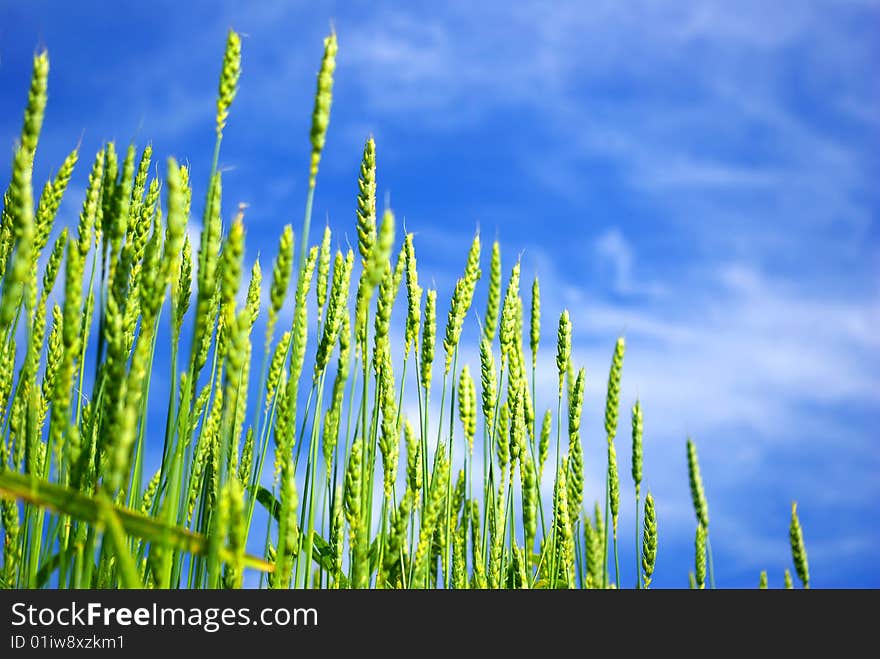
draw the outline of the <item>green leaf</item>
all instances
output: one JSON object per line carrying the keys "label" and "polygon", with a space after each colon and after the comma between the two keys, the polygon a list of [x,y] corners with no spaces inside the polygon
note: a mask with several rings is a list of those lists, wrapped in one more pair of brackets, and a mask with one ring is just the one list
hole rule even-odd
{"label": "green leaf", "polygon": [[276,522],[279,521],[281,507],[280,503],[268,489],[260,485],[257,492],[257,501],[263,506]]}
{"label": "green leaf", "polygon": [[[332,549],[329,544],[317,531],[313,531],[312,537],[313,549],[313,560],[323,569],[331,574],[335,571],[333,559],[334,558]],[[281,505],[277,498],[266,487],[260,486],[257,491],[257,500],[267,511],[277,523],[279,520]]]}
{"label": "green leaf", "polygon": [[[208,547],[207,539],[203,535],[191,532],[184,528],[171,525],[123,507],[114,505],[106,501],[101,502],[80,492],[64,486],[46,482],[30,476],[4,471],[0,476],[0,493],[77,519],[101,528],[105,525],[109,512],[116,518],[125,534],[143,539],[155,544],[190,553],[206,556]],[[273,570],[273,566],[261,559],[250,555],[245,555],[244,566],[266,572]],[[231,559],[231,552],[224,548],[221,552],[221,559],[225,561]]]}

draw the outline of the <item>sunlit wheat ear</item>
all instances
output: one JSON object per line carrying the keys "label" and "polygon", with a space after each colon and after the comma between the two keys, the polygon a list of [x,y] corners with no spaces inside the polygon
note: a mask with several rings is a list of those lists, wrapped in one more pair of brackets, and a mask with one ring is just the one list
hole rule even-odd
{"label": "sunlit wheat ear", "polygon": [[524,446],[524,435],[525,435],[523,406],[524,408],[524,395],[521,381],[516,388],[510,395],[508,399],[510,415],[509,434],[509,447],[511,467],[510,476],[511,483],[510,487],[513,486],[514,471],[516,464],[520,459]]}
{"label": "sunlit wheat ear", "polygon": [[371,290],[379,285],[385,275],[385,270],[388,269],[392,250],[394,246],[394,230],[395,226],[394,213],[387,209],[382,215],[382,222],[379,226],[379,230],[375,244],[370,251],[370,256],[364,268],[364,274]]}
{"label": "sunlit wheat ear", "polygon": [[540,339],[540,319],[541,315],[540,294],[540,289],[538,277],[536,276],[533,281],[531,302],[530,325],[530,347],[533,369],[535,369],[537,364],[537,355]]}
{"label": "sunlit wheat ear", "polygon": [[616,343],[609,374],[606,399],[605,420],[605,429],[608,442],[612,442],[616,436],[619,410],[619,402],[624,354],[625,350],[625,342],[623,337],[619,337]]}
{"label": "sunlit wheat ear", "polygon": [[473,448],[477,422],[476,399],[476,392],[475,385],[471,376],[469,368],[466,364],[461,371],[459,382],[458,393],[459,414],[463,427],[466,441],[468,445],[469,455],[473,455]]}
{"label": "sunlit wheat ear", "polygon": [[448,374],[452,364],[454,352],[458,345],[465,317],[470,307],[476,285],[480,277],[479,261],[481,248],[479,234],[476,234],[468,254],[464,275],[457,281],[452,298],[448,314],[443,343],[445,352],[444,374]]}
{"label": "sunlit wheat ear", "polygon": [[516,347],[517,327],[517,318],[519,307],[520,263],[519,260],[512,269],[502,307],[499,335],[501,350],[502,365]]}
{"label": "sunlit wheat ear", "polygon": [[407,251],[405,243],[406,236],[404,236],[404,244],[402,244],[397,254],[397,257],[394,263],[392,278],[392,286],[395,296],[398,294],[405,270],[407,266]]}
{"label": "sunlit wheat ear", "polygon": [[418,350],[418,334],[420,330],[422,289],[418,282],[417,266],[412,233],[408,233],[405,238],[404,249],[405,257],[407,300],[407,314],[405,327],[404,358],[408,357],[410,349]]}
{"label": "sunlit wheat ear", "polygon": [[601,587],[602,569],[601,561],[602,541],[589,515],[585,514],[582,521],[583,523],[584,559],[586,562],[586,572],[583,587],[590,589]]}
{"label": "sunlit wheat ear", "polygon": [[567,473],[569,469],[568,458],[566,455],[557,473],[554,492],[554,545],[555,549],[554,564],[559,573],[550,575],[554,580],[561,576],[561,582],[556,583],[564,588],[570,586],[571,572],[574,561],[574,543],[567,498]]}
{"label": "sunlit wheat ear", "polygon": [[[248,313],[248,331],[252,328],[258,318],[261,304],[262,270],[260,264],[259,258],[256,258],[253,264],[245,301],[245,308]],[[188,244],[188,239],[186,240],[184,253],[186,256]]]}
{"label": "sunlit wheat ear", "polygon": [[[248,487],[253,466],[255,442],[255,437],[253,428],[249,427],[246,434],[243,446],[241,460],[239,465],[238,474],[239,481],[244,488]],[[246,399],[242,395],[241,399]],[[243,414],[239,415],[243,418]]]}
{"label": "sunlit wheat ear", "polygon": [[[139,284],[139,280],[145,248],[157,209],[160,196],[159,180],[154,177],[150,184],[145,197],[136,214],[132,211],[133,220],[126,240],[130,249],[130,257],[132,262],[131,287],[136,288]],[[185,189],[190,190],[186,185]]]}
{"label": "sunlit wheat ear", "polygon": [[375,142],[371,136],[365,143],[359,174],[356,215],[357,219],[356,226],[358,237],[358,247],[364,266],[368,263],[369,257],[376,240],[376,161]]}
{"label": "sunlit wheat ear", "polygon": [[491,537],[488,560],[488,588],[495,589],[502,587],[501,577],[501,567],[503,547],[504,529],[506,525],[506,518],[505,509],[502,504],[503,498],[500,491],[495,501],[494,509],[491,511],[489,529]]}
{"label": "sunlit wheat ear", "polygon": [[759,580],[758,589],[768,589],[768,577],[766,571],[761,571],[759,576]]}
{"label": "sunlit wheat ear", "polygon": [[644,510],[644,525],[642,555],[642,567],[644,584],[644,588],[649,588],[656,561],[657,543],[658,539],[657,526],[653,495],[649,491],[645,499]]}
{"label": "sunlit wheat ear", "polygon": [[547,409],[543,417],[540,434],[538,456],[539,465],[538,467],[540,480],[543,476],[543,472],[546,461],[549,454],[550,441],[552,426],[552,411]]}
{"label": "sunlit wheat ear", "polygon": [[695,541],[695,572],[694,570],[696,589],[705,589],[706,569],[706,550],[707,532],[706,527],[702,524],[698,524],[697,527]]}
{"label": "sunlit wheat ear", "polygon": [[[173,158],[169,158],[166,178],[168,211],[166,223],[165,251],[162,260],[165,270],[167,279],[172,287],[172,295],[176,295],[178,271],[185,234],[186,227],[185,204],[185,188],[180,175],[180,168]],[[241,231],[243,236],[243,224]]]}
{"label": "sunlit wheat ear", "polygon": [[224,505],[229,508],[227,529],[230,558],[223,576],[223,586],[228,589],[237,589],[242,587],[244,572],[244,564],[246,533],[244,513],[244,495],[240,481],[231,479],[225,484],[222,495],[228,501]]}
{"label": "sunlit wheat ear", "polygon": [[418,496],[423,486],[423,467],[422,463],[423,457],[421,453],[421,444],[419,438],[408,419],[404,421],[404,430],[407,453],[407,487],[413,494],[415,498],[413,503],[415,507],[418,507],[420,500]]}
{"label": "sunlit wheat ear", "polygon": [[317,86],[310,133],[312,148],[310,171],[309,186],[314,188],[318,169],[318,167],[325,142],[327,130],[329,124],[332,99],[333,76],[336,66],[336,56],[338,48],[336,35],[333,31],[324,41],[324,53],[317,80]]}
{"label": "sunlit wheat ear", "polygon": [[522,492],[523,525],[525,538],[525,548],[527,553],[531,554],[537,532],[538,499],[539,497],[537,475],[535,466],[530,455],[526,453],[522,459],[520,472]]}
{"label": "sunlit wheat ear", "polygon": [[632,410],[632,475],[636,488],[637,493],[642,480],[643,449],[642,447],[643,425],[643,417],[640,402],[637,400]]}
{"label": "sunlit wheat ear", "polygon": [[571,320],[567,309],[562,312],[559,320],[557,332],[557,350],[556,361],[558,373],[558,381],[559,395],[561,396],[563,391],[564,379],[568,369],[569,365],[571,350]]}
{"label": "sunlit wheat ear", "polygon": [[492,342],[498,328],[498,315],[500,310],[501,296],[501,285],[502,269],[500,247],[498,241],[493,241],[492,248],[486,309],[483,320],[483,338],[487,339]]}
{"label": "sunlit wheat ear", "polygon": [[[344,395],[350,369],[350,356],[351,339],[350,316],[346,298],[341,314],[341,320],[339,324],[338,339],[339,349],[337,361],[337,369],[333,384],[331,404],[325,420],[325,429],[323,441],[325,460],[328,477],[334,461],[332,457],[334,449],[338,441]],[[354,258],[353,251],[349,249],[346,262],[349,273],[349,277]]]}
{"label": "sunlit wheat ear", "polygon": [[0,204],[0,279],[4,278],[7,264],[7,258],[11,249],[14,238],[13,231],[13,207],[14,201],[11,190],[9,186],[3,195],[2,204]]}
{"label": "sunlit wheat ear", "polygon": [[446,449],[441,445],[437,451],[438,459],[431,480],[426,506],[422,516],[421,528],[413,562],[412,576],[415,587],[425,587],[427,580],[428,560],[435,529],[440,520],[446,493],[447,485],[446,481],[449,477],[449,466],[446,460]]}
{"label": "sunlit wheat ear", "polygon": [[160,483],[161,471],[157,470],[150,479],[144,491],[141,502],[141,512],[145,515],[149,515]]}
{"label": "sunlit wheat ear", "polygon": [[609,502],[612,519],[612,528],[615,539],[617,535],[620,498],[619,477],[615,447],[614,443],[608,443],[608,473],[609,495]]}
{"label": "sunlit wheat ear", "polygon": [[48,52],[42,51],[34,56],[33,61],[31,82],[20,141],[20,148],[30,153],[31,165],[33,160],[42,126],[47,99],[47,93],[49,66]]}
{"label": "sunlit wheat ear", "polygon": [[[138,165],[131,194],[131,198],[132,204],[130,210],[129,238],[133,228],[131,223],[139,217],[141,212],[144,201],[144,193],[147,189],[147,182],[149,175],[153,152],[152,146],[149,142],[143,150]],[[182,168],[181,173],[185,178],[184,183],[186,188],[190,188],[189,175],[188,169]],[[188,194],[185,206],[186,215],[189,216],[191,201],[191,194]]]}
{"label": "sunlit wheat ear", "polygon": [[[64,324],[64,315],[61,311],[61,307],[54,303],[52,307],[52,330],[49,334],[48,344],[46,350],[46,369],[43,375],[43,382],[39,389],[43,400],[48,404],[52,399],[53,388],[55,384],[55,380],[63,355],[63,350],[61,342],[61,334]],[[6,384],[0,384],[0,402],[5,400],[4,392],[6,388]],[[0,379],[6,379],[1,374]],[[2,364],[2,357],[0,357],[0,364]],[[39,305],[43,307],[44,303]]]}
{"label": "sunlit wheat ear", "polygon": [[[80,328],[81,318],[83,261],[77,246],[72,242],[68,244],[65,268],[65,295],[63,305],[63,318],[62,341],[63,347],[62,360],[55,378],[51,410],[50,436],[56,446],[61,446],[63,435],[68,431],[69,417],[70,394],[74,379],[74,365],[79,356],[81,344],[81,335]],[[79,441],[67,441],[67,459],[74,465],[80,457]]]}
{"label": "sunlit wheat ear", "polygon": [[420,369],[420,383],[427,393],[430,391],[432,379],[432,367],[435,354],[436,322],[436,302],[437,292],[433,289],[428,289],[426,296],[426,300],[424,312],[424,318],[422,326],[422,335]]}
{"label": "sunlit wheat ear", "polygon": [[696,447],[692,439],[687,439],[687,455],[689,479],[690,487],[694,510],[698,523],[708,529],[709,519],[708,506],[701,476]]}
{"label": "sunlit wheat ear", "polygon": [[284,366],[284,362],[287,355],[287,348],[292,333],[288,331],[282,335],[273,352],[270,360],[266,384],[266,394],[264,400],[265,409],[268,409],[282,380],[282,374]]}
{"label": "sunlit wheat ear", "polygon": [[386,267],[379,287],[379,291],[374,319],[374,352],[372,361],[375,375],[379,378],[379,372],[386,353],[390,352],[390,340],[389,336],[391,316],[396,295],[394,289],[393,274],[390,263],[386,262]]}
{"label": "sunlit wheat ear", "polygon": [[468,585],[467,574],[466,546],[467,528],[467,524],[464,520],[452,533],[452,588],[459,590],[467,589]]}
{"label": "sunlit wheat ear", "polygon": [[299,530],[297,520],[297,513],[298,497],[296,488],[293,458],[287,457],[282,465],[281,476],[281,509],[280,516],[278,554],[276,561],[276,587],[287,588],[292,576],[293,561],[298,548]]}
{"label": "sunlit wheat ear", "polygon": [[[363,441],[358,439],[352,444],[344,479],[344,510],[349,529],[349,541],[354,559],[361,556],[365,549],[359,546],[359,538],[362,522],[361,518],[362,500],[361,496],[362,488],[361,480]],[[361,568],[360,564],[356,562],[352,568]]]}
{"label": "sunlit wheat ear", "polygon": [[784,589],[793,589],[793,583],[790,571],[786,568],[784,572]]}
{"label": "sunlit wheat ear", "polygon": [[68,241],[68,231],[65,227],[59,235],[54,244],[47,261],[43,275],[41,299],[41,303],[45,302],[54,287]]}
{"label": "sunlit wheat ear", "polygon": [[581,419],[585,388],[585,369],[581,368],[569,398],[569,410],[568,425],[570,472],[568,482],[568,502],[572,528],[579,518],[583,500],[584,480],[584,472],[583,449],[580,434]]}
{"label": "sunlit wheat ear", "polygon": [[344,545],[344,541],[345,525],[343,508],[344,508],[342,488],[337,486],[333,499],[333,507],[330,525],[330,537],[329,541],[331,554],[333,560],[331,574],[333,581],[330,586],[333,590],[341,588],[341,580],[345,550]]}
{"label": "sunlit wheat ear", "polygon": [[315,382],[324,370],[329,360],[331,351],[339,336],[344,317],[347,312],[347,303],[349,295],[351,274],[354,258],[353,251],[349,250],[347,256],[343,258],[342,253],[337,251],[334,261],[333,279],[327,311],[326,321],[319,342],[315,360],[314,377]]}
{"label": "sunlit wheat ear", "polygon": [[379,442],[383,460],[383,482],[384,494],[387,499],[391,499],[398,472],[399,450],[399,428],[397,420],[397,414],[394,378],[390,355],[386,350],[384,354],[379,376],[379,389],[380,403],[382,414],[381,433]]}
{"label": "sunlit wheat ear", "polygon": [[[110,247],[110,258],[108,263],[111,279],[119,261],[122,266],[122,244],[128,228],[130,205],[130,193],[134,177],[136,149],[132,143],[127,148],[125,157],[123,161],[118,182],[114,184],[112,196],[109,200],[105,200],[104,227],[105,235]],[[181,195],[180,209],[183,209],[183,196]],[[179,181],[180,175],[179,171],[174,174]]]}
{"label": "sunlit wheat ear", "polygon": [[509,405],[510,401],[505,401],[500,407],[498,411],[498,423],[495,436],[495,442],[496,454],[502,474],[510,461],[509,438]]}
{"label": "sunlit wheat ear", "polygon": [[483,541],[481,537],[479,503],[475,500],[471,500],[469,503],[472,546],[472,576],[470,587],[474,589],[483,589],[487,588],[484,557],[483,552]]}
{"label": "sunlit wheat ear", "polygon": [[49,66],[48,55],[44,52],[34,56],[31,83],[19,146],[15,153],[9,190],[11,199],[12,238],[14,242],[14,248],[9,265],[6,270],[2,296],[0,300],[0,330],[4,331],[11,323],[22,298],[27,302],[30,295],[23,295],[32,275],[32,265],[35,235],[32,180],[34,156],[43,121],[47,97],[47,83]]}
{"label": "sunlit wheat ear", "polygon": [[404,547],[410,514],[414,504],[414,492],[406,490],[399,505],[392,513],[386,549],[383,558],[383,579],[387,585],[396,587],[400,579],[401,563],[401,551]]}
{"label": "sunlit wheat ear", "polygon": [[229,113],[229,109],[236,95],[241,69],[241,42],[240,37],[234,30],[229,30],[227,38],[218,91],[216,121],[216,132],[218,137],[222,136]]}
{"label": "sunlit wheat ear", "polygon": [[293,445],[297,414],[297,394],[300,376],[303,370],[308,338],[308,309],[307,298],[316,265],[317,255],[317,247],[312,247],[298,278],[295,296],[295,304],[292,328],[292,343],[288,367],[289,371],[287,406],[279,412],[279,418],[285,414],[290,424],[286,429],[283,445],[285,452],[290,450]]}
{"label": "sunlit wheat ear", "polygon": [[272,279],[270,291],[270,302],[266,332],[266,340],[267,346],[271,341],[274,328],[280,311],[284,304],[292,272],[294,253],[294,232],[290,224],[284,226],[279,242],[278,253],[273,264]]}
{"label": "sunlit wheat ear", "polygon": [[329,225],[325,226],[319,252],[316,276],[316,281],[315,290],[317,306],[317,318],[318,326],[320,327],[324,314],[324,306],[327,299],[331,260],[331,231]]}
{"label": "sunlit wheat ear", "polygon": [[47,243],[61,202],[68,185],[78,158],[78,150],[74,150],[67,156],[53,179],[45,184],[37,206],[35,221],[35,230],[32,268],[36,269],[38,260],[41,252]]}
{"label": "sunlit wheat ear", "polygon": [[[185,315],[189,307],[191,295],[192,271],[192,258],[190,241],[188,237],[185,237],[176,286],[177,296],[175,303],[175,313],[173,325],[173,338],[176,342],[179,338]],[[254,264],[258,268],[258,262]]]}
{"label": "sunlit wheat ear", "polygon": [[216,172],[211,179],[205,213],[205,224],[201,234],[198,255],[198,269],[197,273],[198,287],[194,322],[193,347],[191,361],[193,373],[197,377],[205,364],[209,350],[215,322],[217,318],[220,290],[217,280],[222,225],[221,214],[222,181],[220,172]]}
{"label": "sunlit wheat ear", "polygon": [[491,340],[484,336],[480,345],[481,377],[481,390],[482,410],[485,424],[488,429],[493,424],[497,395],[497,380],[494,359],[491,346]]}
{"label": "sunlit wheat ear", "polygon": [[801,526],[797,513],[797,504],[793,501],[791,511],[791,519],[789,532],[790,542],[793,560],[797,574],[804,588],[808,589],[810,585],[809,569],[806,549]]}

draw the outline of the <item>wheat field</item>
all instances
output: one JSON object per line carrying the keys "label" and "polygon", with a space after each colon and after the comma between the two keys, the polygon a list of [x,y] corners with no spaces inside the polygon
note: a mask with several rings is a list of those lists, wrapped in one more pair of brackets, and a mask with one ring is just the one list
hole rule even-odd
{"label": "wheat field", "polygon": [[[582,425],[586,374],[571,355],[572,325],[568,311],[541,309],[539,280],[522,281],[519,261],[503,258],[497,241],[486,250],[479,232],[462,258],[462,270],[450,300],[440,300],[418,271],[416,237],[402,231],[392,208],[377,209],[376,143],[366,137],[353,205],[357,242],[349,248],[326,226],[316,242],[310,230],[321,157],[330,121],[338,38],[325,38],[312,114],[308,193],[301,227],[282,226],[265,296],[260,261],[244,272],[247,209],[222,206],[221,142],[238,90],[242,54],[239,34],[228,32],[216,103],[216,138],[205,200],[193,200],[189,168],[172,158],[156,164],[151,146],[105,144],[89,163],[89,182],[75,222],[58,216],[73,170],[86,155],[73,150],[37,195],[32,174],[47,101],[49,56],[37,53],[0,223],[0,330],[6,339],[0,352],[2,559],[0,586],[11,588],[241,588],[244,584],[272,588],[650,588],[664,527],[643,480],[643,414],[640,404],[620,410],[626,344],[623,337],[610,337],[604,426],[606,454],[604,501],[585,501]],[[694,442],[687,438],[680,455],[688,467],[694,511],[694,564],[680,585],[698,589],[715,587],[708,507]],[[164,425],[146,424],[156,350],[170,350],[170,388]],[[556,354],[555,409],[537,410],[538,352],[542,342]],[[792,568],[802,587],[810,587],[807,554],[795,504],[791,507]],[[619,529],[621,491],[628,487],[636,494],[636,528]],[[478,347],[461,345],[463,323],[476,315],[481,331]],[[634,538],[637,565],[621,566],[617,546]],[[191,242],[187,223],[200,211],[202,234]],[[631,474],[619,473],[618,451],[631,451]],[[148,454],[161,456],[155,473],[145,472]],[[477,287],[485,289],[486,308],[474,308]],[[160,345],[159,330],[170,327],[171,345]],[[479,363],[465,364],[463,354],[479,354]],[[392,328],[395,303],[404,322]],[[767,574],[760,573],[754,585],[766,588]]]}

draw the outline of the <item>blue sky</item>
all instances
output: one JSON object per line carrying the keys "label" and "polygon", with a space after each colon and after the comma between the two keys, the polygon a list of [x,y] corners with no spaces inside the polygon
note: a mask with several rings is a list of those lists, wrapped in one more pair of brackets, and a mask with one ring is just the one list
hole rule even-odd
{"label": "blue sky", "polygon": [[[435,282],[446,300],[475,229],[501,241],[507,269],[521,251],[524,277],[541,276],[544,314],[543,407],[554,403],[553,324],[563,307],[572,310],[575,361],[587,367],[588,388],[584,419],[588,497],[601,496],[604,459],[601,417],[607,368],[615,336],[625,332],[628,341],[622,400],[627,409],[639,395],[645,411],[645,479],[657,498],[660,533],[657,585],[683,585],[692,562],[693,522],[683,444],[688,433],[697,441],[712,515],[712,541],[719,584],[752,587],[763,568],[777,586],[790,561],[786,537],[790,502],[797,498],[815,586],[880,586],[874,558],[880,539],[876,502],[880,496],[880,412],[880,191],[880,89],[872,72],[880,58],[877,1],[686,2],[517,2],[513,3],[263,2],[124,3],[0,2],[0,143],[10,150],[18,133],[33,51],[45,45],[51,56],[50,97],[35,179],[42,182],[81,138],[83,154],[91,156],[105,139],[151,141],[158,156],[189,160],[201,199],[213,142],[214,98],[225,33],[230,26],[245,34],[241,86],[226,132],[222,158],[227,216],[238,201],[247,201],[248,259],[261,253],[265,272],[284,222],[299,230],[307,180],[308,125],[322,38],[333,21],[340,43],[332,119],[318,184],[314,223],[328,219],[340,240],[353,237],[356,174],[364,138],[372,132],[378,147],[379,189],[417,237],[421,277]],[[62,211],[74,223],[88,172],[81,163]],[[626,487],[622,528],[632,528],[632,497]],[[628,474],[627,422],[621,436],[622,473]],[[622,565],[632,564],[631,542],[623,542]]]}

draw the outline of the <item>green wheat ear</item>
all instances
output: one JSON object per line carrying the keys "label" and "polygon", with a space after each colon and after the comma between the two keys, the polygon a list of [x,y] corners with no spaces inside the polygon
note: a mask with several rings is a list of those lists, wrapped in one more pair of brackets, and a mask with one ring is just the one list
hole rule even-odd
{"label": "green wheat ear", "polygon": [[501,318],[499,334],[502,365],[507,357],[515,349],[518,310],[520,277],[520,262],[518,261],[512,268],[501,311]]}
{"label": "green wheat ear", "polygon": [[491,346],[491,340],[484,336],[480,345],[481,379],[481,390],[482,410],[486,426],[490,427],[493,421],[497,395],[497,380],[494,359]]}
{"label": "green wheat ear", "polygon": [[66,158],[59,169],[54,179],[45,184],[38,203],[35,219],[35,231],[32,268],[36,269],[40,253],[47,243],[59,208],[65,191],[68,185],[76,163],[78,159],[78,150],[74,149]]}
{"label": "green wheat ear", "polygon": [[649,588],[656,561],[657,542],[658,536],[655,509],[653,497],[650,492],[646,495],[644,510],[644,528],[642,554],[642,565],[644,581],[644,588]]}
{"label": "green wheat ear", "polygon": [[705,589],[706,570],[707,530],[703,524],[698,524],[695,537],[695,571],[694,569],[696,589]]}
{"label": "green wheat ear", "polygon": [[331,250],[331,230],[329,225],[325,225],[323,236],[319,251],[318,261],[316,275],[316,284],[315,289],[317,305],[317,320],[319,327],[323,321],[324,307],[327,300],[330,268]]}
{"label": "green wheat ear", "polygon": [[234,31],[230,29],[228,33],[220,79],[217,102],[216,131],[218,138],[222,137],[222,133],[229,115],[229,109],[236,95],[241,69],[241,43],[240,36]]}
{"label": "green wheat ear", "polygon": [[609,375],[606,400],[605,421],[605,429],[607,437],[609,443],[613,441],[616,436],[619,410],[619,400],[621,384],[622,371],[625,349],[625,341],[623,337],[619,337],[616,342]]}
{"label": "green wheat ear", "polygon": [[336,65],[336,57],[338,46],[335,32],[331,32],[329,36],[324,39],[324,54],[318,75],[317,84],[310,136],[312,147],[310,170],[309,187],[314,188],[320,160],[325,142],[327,129],[329,124],[332,99],[333,76]]}
{"label": "green wheat ear", "polygon": [[707,528],[709,524],[708,505],[701,477],[696,448],[694,443],[691,439],[687,439],[687,456],[690,487],[694,508],[698,523]]}
{"label": "green wheat ear", "polygon": [[584,472],[583,449],[580,434],[580,429],[585,387],[585,368],[580,368],[574,387],[570,390],[568,427],[569,439],[570,471],[568,500],[572,526],[579,519],[583,499],[584,479]]}
{"label": "green wheat ear", "polygon": [[32,184],[34,156],[42,125],[47,98],[47,85],[49,66],[48,54],[44,51],[34,57],[31,83],[21,136],[20,145],[15,154],[9,191],[11,199],[12,235],[17,244],[5,276],[2,298],[0,302],[0,330],[5,330],[10,324],[22,299],[28,302],[30,296],[25,293],[31,277],[35,234],[35,223],[33,205],[33,188]]}
{"label": "green wheat ear", "polygon": [[615,539],[617,535],[619,512],[620,497],[619,478],[615,445],[612,443],[608,443],[608,464],[609,502],[612,519],[612,528]]}
{"label": "green wheat ear", "polygon": [[557,334],[557,353],[556,360],[558,372],[559,384],[559,394],[561,397],[566,374],[568,370],[571,351],[571,334],[572,328],[568,310],[566,308],[561,315],[559,320]]}
{"label": "green wheat ear", "polygon": [[460,374],[458,392],[459,412],[469,450],[469,454],[472,455],[477,422],[476,415],[476,391],[474,382],[470,374],[469,366],[465,365]]}
{"label": "green wheat ear", "polygon": [[294,234],[292,226],[288,224],[283,229],[279,242],[278,253],[273,265],[272,280],[270,291],[270,303],[266,334],[266,340],[267,346],[271,341],[274,328],[280,311],[284,304],[292,272],[294,253]]}
{"label": "green wheat ear", "polygon": [[502,268],[499,242],[495,241],[492,246],[492,251],[490,265],[489,286],[486,310],[484,318],[483,333],[483,337],[487,339],[491,342],[494,338],[497,328],[501,297],[501,286]]}
{"label": "green wheat ear", "polygon": [[642,480],[643,452],[642,442],[643,432],[643,416],[640,402],[637,400],[632,410],[632,476],[636,487],[637,493]]}
{"label": "green wheat ear", "polygon": [[768,577],[766,571],[761,571],[759,577],[759,581],[758,588],[764,590],[768,589]]}
{"label": "green wheat ear", "polygon": [[784,589],[793,589],[793,583],[790,571],[786,568],[784,572]]}
{"label": "green wheat ear", "polygon": [[538,461],[539,479],[542,478],[545,463],[549,454],[550,439],[552,427],[552,411],[547,409],[543,417],[539,440]]}
{"label": "green wheat ear", "polygon": [[418,334],[420,326],[422,289],[418,282],[417,266],[412,233],[408,233],[405,238],[404,249],[405,257],[407,300],[407,314],[405,327],[404,358],[408,356],[411,348],[416,352],[418,347]]}
{"label": "green wheat ear", "polygon": [[793,560],[797,574],[805,589],[809,589],[809,569],[806,549],[803,536],[802,530],[797,513],[797,504],[793,501],[791,511],[791,519],[789,535]]}
{"label": "green wheat ear", "polygon": [[540,340],[540,318],[541,314],[540,307],[540,289],[538,277],[536,276],[533,281],[531,302],[530,325],[530,347],[533,369],[535,369],[537,364],[537,353]]}
{"label": "green wheat ear", "polygon": [[420,371],[420,382],[426,393],[430,390],[432,379],[432,366],[435,354],[436,322],[436,290],[428,289],[426,296],[426,302],[424,312],[424,318],[422,326],[422,337]]}
{"label": "green wheat ear", "polygon": [[368,261],[370,253],[376,240],[376,156],[374,139],[370,136],[365,144],[359,173],[356,216],[357,220],[356,227],[358,235],[358,247],[365,267]]}
{"label": "green wheat ear", "polygon": [[21,136],[21,148],[30,153],[32,162],[42,126],[47,98],[47,87],[49,68],[48,52],[44,50],[34,56],[33,63],[31,83]]}

